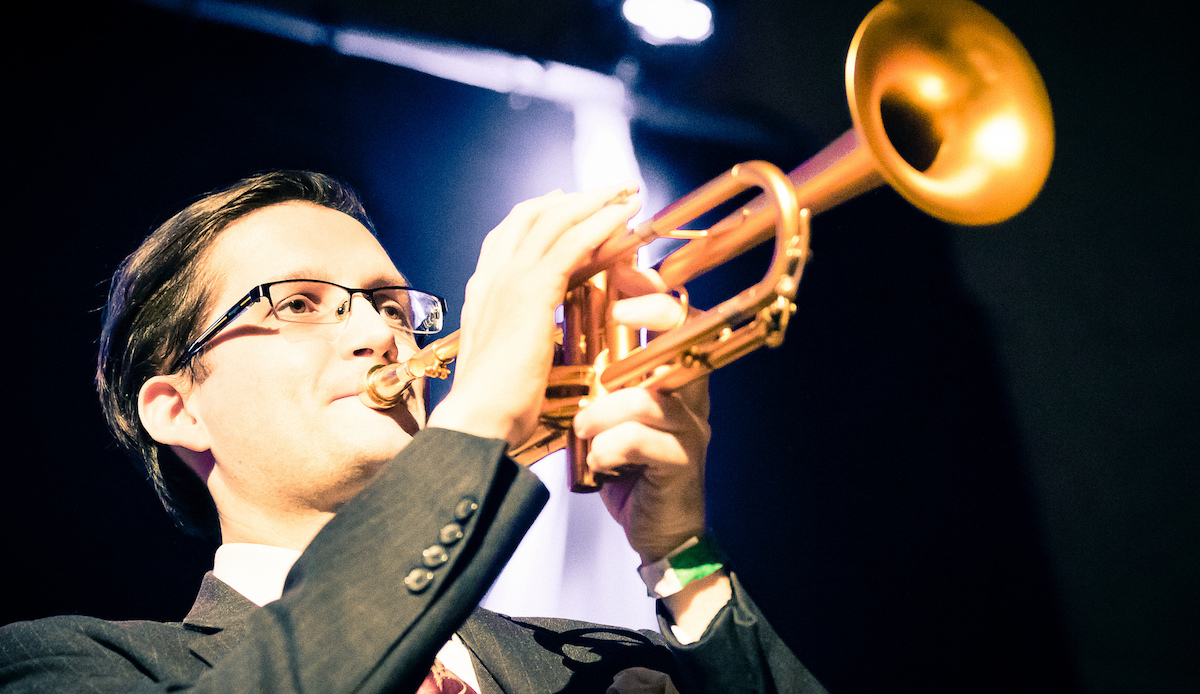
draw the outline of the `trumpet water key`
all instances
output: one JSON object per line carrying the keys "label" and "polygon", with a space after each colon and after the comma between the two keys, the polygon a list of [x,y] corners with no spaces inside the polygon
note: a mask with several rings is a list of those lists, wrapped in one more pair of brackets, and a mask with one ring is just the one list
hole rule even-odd
{"label": "trumpet water key", "polygon": [[[553,366],[536,435],[510,453],[522,464],[530,464],[556,450],[567,448],[574,492],[599,489],[586,467],[587,442],[575,439],[570,424],[575,414],[598,394],[626,387],[677,388],[760,347],[780,345],[795,307],[793,300],[808,253],[810,217],[886,183],[927,214],[955,224],[984,225],[1004,221],[1027,207],[1041,189],[1053,160],[1054,128],[1048,95],[1037,69],[1020,42],[990,13],[968,0],[887,0],[874,8],[859,26],[847,55],[845,85],[854,127],[786,176],[769,162],[744,162],[676,202],[645,222],[604,242],[589,263],[573,275],[563,304],[562,363]],[[661,237],[688,241],[657,267],[667,286],[681,288],[685,283],[774,237],[776,250],[764,279],[730,299],[637,347],[633,333],[609,319],[615,297],[607,285],[607,272],[621,263],[632,263],[639,247]],[[364,378],[360,398],[374,408],[391,408],[414,379],[428,376],[445,378],[457,353],[457,333],[432,343],[406,362],[374,367]],[[705,230],[685,230],[685,226],[751,188],[762,194]]]}

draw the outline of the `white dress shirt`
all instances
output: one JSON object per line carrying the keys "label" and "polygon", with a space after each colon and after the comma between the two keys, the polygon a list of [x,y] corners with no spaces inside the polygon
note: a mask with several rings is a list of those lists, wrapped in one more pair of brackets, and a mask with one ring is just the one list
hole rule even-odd
{"label": "white dress shirt", "polygon": [[[243,543],[228,543],[220,546],[215,554],[213,574],[254,603],[261,606],[280,598],[288,572],[302,552],[266,545]],[[469,652],[456,634],[438,651],[437,658],[445,667],[469,685],[477,692],[481,691]]]}

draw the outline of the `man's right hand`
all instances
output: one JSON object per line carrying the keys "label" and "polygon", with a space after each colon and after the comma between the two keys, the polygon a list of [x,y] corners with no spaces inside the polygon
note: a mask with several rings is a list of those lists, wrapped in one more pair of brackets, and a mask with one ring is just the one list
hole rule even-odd
{"label": "man's right hand", "polygon": [[578,194],[555,192],[520,203],[484,240],[475,274],[468,281],[461,320],[459,349],[451,391],[429,417],[428,425],[508,441],[511,447],[523,443],[533,431],[539,415],[553,357],[555,311],[564,298],[571,273],[589,260],[593,250],[624,227],[640,207],[636,185],[628,184]]}

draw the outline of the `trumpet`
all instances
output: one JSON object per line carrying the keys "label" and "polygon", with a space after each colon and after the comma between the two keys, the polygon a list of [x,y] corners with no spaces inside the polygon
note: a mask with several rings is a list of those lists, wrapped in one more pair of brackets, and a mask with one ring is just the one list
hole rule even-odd
{"label": "trumpet", "polygon": [[[536,433],[509,454],[527,466],[560,449],[567,448],[573,492],[596,491],[602,483],[586,467],[587,442],[574,436],[570,420],[597,395],[630,386],[676,389],[754,350],[781,345],[795,307],[795,296],[808,255],[811,217],[886,183],[918,208],[943,221],[963,225],[985,225],[1003,222],[1026,208],[1040,192],[1053,160],[1054,130],[1049,98],[1039,72],[1020,41],[992,14],[968,0],[885,0],[867,15],[851,40],[844,75],[853,127],[788,174],[766,161],[743,162],[667,207],[652,218],[600,244],[586,266],[573,273],[563,303],[561,362],[552,367]],[[605,279],[619,263],[634,263],[638,248],[660,237],[686,241],[656,269],[667,286],[676,288],[774,237],[776,250],[764,278],[745,291],[638,346],[635,332],[610,320],[611,307],[617,298]],[[405,362],[376,366],[363,377],[360,398],[372,408],[394,407],[412,381],[424,377],[446,378],[457,351],[457,332],[427,346]],[[690,230],[684,227],[753,188],[761,191],[757,197],[706,229]]]}

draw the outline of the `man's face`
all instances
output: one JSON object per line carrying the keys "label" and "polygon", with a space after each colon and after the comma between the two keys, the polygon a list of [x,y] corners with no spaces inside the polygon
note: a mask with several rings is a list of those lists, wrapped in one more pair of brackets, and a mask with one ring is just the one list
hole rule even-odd
{"label": "man's face", "polygon": [[[267,513],[333,512],[372,479],[382,463],[398,453],[425,422],[423,383],[417,383],[407,402],[388,411],[371,410],[356,397],[359,380],[371,366],[407,358],[417,350],[414,342],[391,331],[365,298],[357,293],[352,300],[350,316],[343,323],[321,326],[282,324],[271,316],[265,300],[247,310],[211,342],[203,356],[209,375],[188,393],[188,408],[203,424],[216,463],[208,481],[220,508],[223,496],[232,496]],[[292,202],[261,209],[228,226],[218,237],[209,260],[219,281],[208,319],[220,314],[256,285],[280,279],[321,279],[349,287],[370,288],[407,283],[368,229],[346,214],[308,203]]]}

